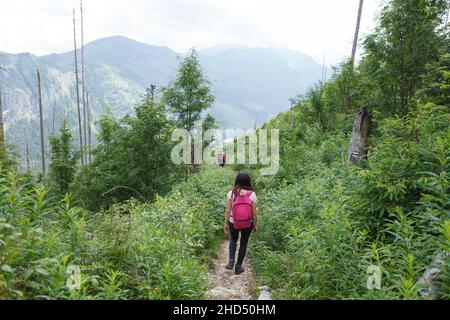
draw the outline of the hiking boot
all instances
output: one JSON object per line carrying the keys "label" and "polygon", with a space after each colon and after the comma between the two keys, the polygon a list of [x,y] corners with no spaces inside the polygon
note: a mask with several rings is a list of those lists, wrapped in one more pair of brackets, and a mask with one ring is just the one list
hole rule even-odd
{"label": "hiking boot", "polygon": [[234,261],[229,261],[225,268],[231,270],[234,268]]}
{"label": "hiking boot", "polygon": [[236,265],[235,268],[235,273],[236,275],[240,274],[244,272],[244,267],[243,269],[241,265]]}

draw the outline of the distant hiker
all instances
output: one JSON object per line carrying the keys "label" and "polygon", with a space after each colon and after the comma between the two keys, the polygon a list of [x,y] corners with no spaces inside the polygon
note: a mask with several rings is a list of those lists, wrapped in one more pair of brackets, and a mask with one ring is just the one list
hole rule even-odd
{"label": "distant hiker", "polygon": [[221,167],[225,167],[224,166],[226,162],[226,156],[224,152],[220,153],[218,158],[219,164]]}
{"label": "distant hiker", "polygon": [[[232,190],[228,192],[227,197],[225,219],[225,232],[230,233],[229,254],[229,261],[226,267],[228,269],[235,269],[235,274],[239,274],[243,272],[242,264],[245,256],[249,238],[252,232],[256,232],[257,228],[257,209],[256,204],[257,198],[251,184],[251,180],[249,174],[245,172],[240,172],[237,176]],[[235,257],[239,232],[241,236],[238,257],[236,264],[235,263]]]}

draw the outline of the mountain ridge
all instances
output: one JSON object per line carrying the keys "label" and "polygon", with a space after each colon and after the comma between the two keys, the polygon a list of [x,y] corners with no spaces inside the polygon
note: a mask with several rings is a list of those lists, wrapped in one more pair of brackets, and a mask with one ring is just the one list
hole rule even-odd
{"label": "mountain ridge", "polygon": [[[307,55],[284,48],[284,52],[291,52],[290,56],[280,54],[280,48],[247,47],[227,45],[218,45],[216,54],[204,54],[198,49],[200,63],[206,77],[211,83],[213,92],[217,98],[210,111],[223,128],[250,128],[263,123],[280,112],[287,110],[290,106],[289,98],[305,92],[315,82],[321,79],[322,67]],[[57,129],[62,118],[67,117],[72,128],[76,128],[76,96],[73,51],[38,56],[29,53],[9,54],[0,52],[0,65],[4,69],[0,73],[0,87],[2,87],[7,134],[7,138],[19,147],[19,154],[23,154],[24,145],[28,144],[38,153],[33,144],[38,144],[37,117],[38,113],[36,77],[36,68],[40,69],[42,81],[44,117],[44,123],[47,134]],[[95,40],[86,44],[84,48],[86,73],[85,82],[90,95],[90,99],[94,120],[97,120],[107,107],[118,117],[133,113],[133,106],[139,103],[141,96],[149,85],[166,86],[174,79],[178,63],[185,53],[179,53],[165,46],[149,45],[120,35]],[[55,111],[55,126],[53,123],[53,107]],[[31,131],[24,136],[23,131]]]}

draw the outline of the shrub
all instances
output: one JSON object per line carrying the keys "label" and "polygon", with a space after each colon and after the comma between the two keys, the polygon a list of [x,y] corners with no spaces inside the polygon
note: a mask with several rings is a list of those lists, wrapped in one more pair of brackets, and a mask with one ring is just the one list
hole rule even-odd
{"label": "shrub", "polygon": [[0,174],[0,299],[202,299],[206,289],[205,274],[207,265],[222,228],[225,196],[232,180],[232,172],[228,170],[217,170],[206,168],[165,196],[159,197],[151,205],[132,200],[115,205],[107,210],[94,213],[72,206],[69,195],[60,201],[50,200],[43,185],[24,184],[24,179],[14,172]]}

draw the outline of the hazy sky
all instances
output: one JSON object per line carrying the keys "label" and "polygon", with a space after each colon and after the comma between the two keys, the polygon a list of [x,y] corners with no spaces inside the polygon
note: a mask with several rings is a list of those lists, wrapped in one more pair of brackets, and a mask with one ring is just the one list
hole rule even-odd
{"label": "hazy sky", "polygon": [[[125,0],[84,0],[85,43],[103,37],[114,35],[123,35],[142,42],[157,45],[165,45],[179,52],[195,47],[201,49],[217,44],[235,44],[251,46],[270,46],[291,48],[308,54],[321,63],[325,52],[327,64],[336,63],[350,55],[359,0]],[[79,1],[71,0],[0,0],[0,51],[15,53],[25,51],[40,55],[71,50],[73,46],[72,33],[72,8],[76,6],[76,14],[79,15]],[[366,34],[375,26],[375,18],[382,0],[365,0],[360,35]]]}

